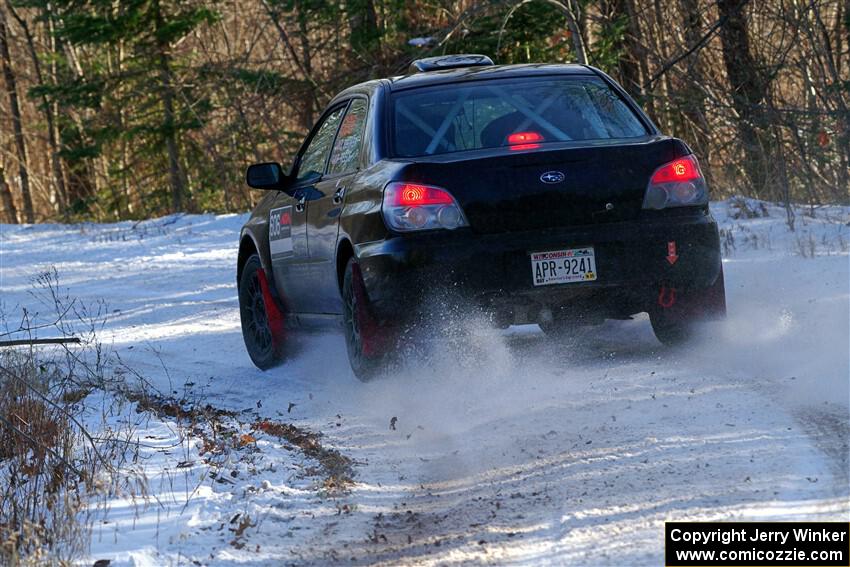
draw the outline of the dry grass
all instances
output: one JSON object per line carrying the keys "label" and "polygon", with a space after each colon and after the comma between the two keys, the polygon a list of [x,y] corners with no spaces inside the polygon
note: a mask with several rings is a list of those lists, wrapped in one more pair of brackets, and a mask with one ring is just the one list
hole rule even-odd
{"label": "dry grass", "polygon": [[[347,492],[353,481],[353,462],[337,451],[323,446],[320,435],[286,423],[262,419],[257,414],[249,417],[196,400],[166,395],[99,343],[96,335],[105,323],[106,305],[85,307],[62,292],[55,270],[37,277],[32,294],[44,308],[37,317],[23,309],[13,317],[4,313],[0,303],[0,339],[18,339],[77,336],[81,344],[0,348],[0,565],[71,565],[88,556],[93,526],[108,514],[113,495],[135,503],[137,514],[156,502],[149,492],[144,459],[140,459],[139,429],[152,417],[170,422],[188,464],[195,443],[199,440],[198,457],[210,470],[197,478],[199,483],[217,479],[222,466],[230,462],[234,452],[253,452],[261,435],[283,440],[318,462],[317,473],[323,477],[319,491],[329,497]],[[239,534],[255,521],[246,517],[244,525],[237,526],[232,546],[242,545]]]}
{"label": "dry grass", "polygon": [[91,491],[95,473],[76,450],[83,442],[82,435],[72,423],[73,406],[56,403],[44,396],[52,390],[55,378],[54,369],[44,365],[34,351],[0,352],[0,465],[0,563],[5,565],[55,563],[69,563],[84,552],[88,545],[88,527],[80,514],[83,506],[82,495]]}
{"label": "dry grass", "polygon": [[[87,396],[96,389],[117,391],[123,382],[121,373],[109,364],[110,356],[96,339],[96,332],[104,324],[104,305],[84,306],[61,292],[57,272],[49,271],[36,278],[31,294],[45,310],[36,317],[23,308],[12,317],[0,310],[0,338],[31,339],[41,336],[78,336],[81,340],[80,345],[66,346],[0,348],[0,565],[68,565],[88,553],[93,517],[115,491],[138,492],[139,479],[118,474],[122,464],[133,457],[128,451],[131,431],[108,427],[104,416],[94,419],[91,411],[86,412]],[[90,427],[97,431],[97,438],[88,431]],[[10,328],[10,319],[18,324]]]}

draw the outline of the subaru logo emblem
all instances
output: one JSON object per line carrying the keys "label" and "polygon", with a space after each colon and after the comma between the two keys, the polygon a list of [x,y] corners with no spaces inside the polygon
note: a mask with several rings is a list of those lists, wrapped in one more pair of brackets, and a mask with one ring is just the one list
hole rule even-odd
{"label": "subaru logo emblem", "polygon": [[565,178],[565,176],[562,172],[558,171],[549,171],[544,173],[540,176],[540,180],[544,183],[549,184],[555,184],[563,182]]}

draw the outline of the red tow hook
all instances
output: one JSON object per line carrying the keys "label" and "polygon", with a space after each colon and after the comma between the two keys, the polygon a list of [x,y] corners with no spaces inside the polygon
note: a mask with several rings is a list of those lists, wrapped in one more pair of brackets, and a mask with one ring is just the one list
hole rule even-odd
{"label": "red tow hook", "polygon": [[665,285],[662,284],[658,298],[658,303],[661,307],[666,309],[671,307],[675,304],[676,300],[676,289],[671,287],[669,288]]}
{"label": "red tow hook", "polygon": [[257,272],[259,282],[262,294],[270,331],[275,349],[279,351],[285,342],[286,337],[285,333],[284,316],[273,297],[266,276],[265,271],[261,268]]}

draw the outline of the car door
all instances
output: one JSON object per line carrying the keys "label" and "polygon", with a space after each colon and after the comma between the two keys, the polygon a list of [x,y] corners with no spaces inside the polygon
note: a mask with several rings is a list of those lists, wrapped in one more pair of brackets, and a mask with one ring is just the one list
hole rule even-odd
{"label": "car door", "polygon": [[311,305],[317,275],[308,253],[307,216],[307,203],[318,195],[316,184],[323,176],[330,152],[346,107],[346,104],[330,109],[323,117],[305,147],[296,160],[293,170],[294,179],[289,194],[280,193],[270,212],[269,227],[269,241],[275,285],[288,310],[294,313],[313,313]]}
{"label": "car door", "polygon": [[339,226],[339,217],[344,205],[345,193],[360,168],[363,141],[368,110],[367,98],[358,97],[351,100],[341,124],[332,148],[324,177],[315,186],[317,193],[307,203],[307,234],[309,257],[315,271],[315,287],[310,299],[310,307],[314,313],[338,314],[342,312],[342,303],[338,284],[335,257]]}
{"label": "car door", "polygon": [[306,214],[303,207],[298,208],[298,200],[280,191],[276,196],[269,212],[269,247],[271,258],[273,281],[279,296],[283,301],[288,311],[298,312],[300,308],[300,301],[303,296],[303,285],[300,285],[303,273],[308,261],[308,255],[306,235]]}

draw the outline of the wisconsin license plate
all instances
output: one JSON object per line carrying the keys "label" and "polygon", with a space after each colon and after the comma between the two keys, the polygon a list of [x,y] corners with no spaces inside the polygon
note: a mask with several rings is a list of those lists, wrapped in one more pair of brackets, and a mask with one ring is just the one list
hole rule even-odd
{"label": "wisconsin license plate", "polygon": [[592,281],[597,280],[594,251],[593,247],[584,247],[571,249],[531,253],[531,264],[533,281],[535,286]]}

